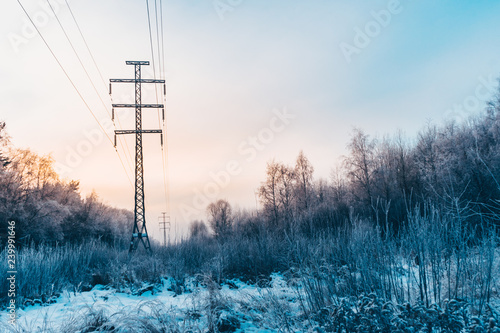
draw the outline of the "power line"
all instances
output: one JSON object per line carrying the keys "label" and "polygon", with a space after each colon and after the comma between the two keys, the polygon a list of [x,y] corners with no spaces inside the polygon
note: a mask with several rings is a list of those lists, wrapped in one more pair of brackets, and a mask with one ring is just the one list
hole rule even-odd
{"label": "power line", "polygon": [[161,79],[163,75],[162,65],[161,63],[160,52],[160,42],[159,25],[157,5],[158,0],[155,0],[155,19],[156,29],[157,45],[158,57],[158,61],[160,77]]}
{"label": "power line", "polygon": [[[111,117],[110,113],[103,100],[94,83],[76,50],[71,40],[55,11],[49,1],[50,0],[46,0],[49,6],[65,36],[73,51],[79,62],[94,90],[101,102],[104,109],[108,115],[110,117]],[[128,158],[127,154],[125,154],[125,158],[129,161],[127,161],[130,166],[132,160]]]}
{"label": "power line", "polygon": [[[108,108],[103,100],[87,70],[73,44],[70,38],[55,11],[49,1],[50,0],[46,0],[49,6],[65,36],[77,58],[86,75],[99,99],[100,99],[101,103],[109,117],[111,117]],[[103,79],[102,75],[96,63],[92,53],[89,48],[87,43],[73,13],[66,0],[67,5],[69,10],[78,29],[82,38],[93,61],[102,80]],[[126,149],[124,154],[130,168],[132,164],[132,161],[126,140],[124,140]],[[118,122],[121,128],[121,124],[117,116]],[[119,139],[121,143],[121,138],[119,138]],[[128,151],[129,155],[126,155]]]}
{"label": "power line", "polygon": [[[167,129],[168,124],[165,120],[167,116],[166,101],[166,84],[164,87],[164,96],[165,113],[164,126],[163,126],[165,134],[164,133],[165,141],[165,147],[164,145],[165,154],[164,159],[165,167],[163,171],[165,179],[166,195],[166,205],[170,215],[171,214],[170,209],[170,191],[169,168],[169,154],[168,135],[167,137],[168,131],[168,127]],[[165,51],[164,34],[163,15],[163,11],[162,0],[160,0],[160,7],[161,29],[161,33],[162,55],[162,69],[163,67],[162,73],[164,80],[166,75],[165,62]]]}
{"label": "power line", "polygon": [[[151,21],[150,17],[149,0],[146,0],[146,7],[147,11],[148,21],[149,36],[151,53],[153,70],[153,74],[155,81],[156,79],[156,70],[154,52],[153,41],[152,34]],[[157,86],[155,85],[156,102],[159,103]],[[160,127],[161,127],[159,111],[158,109],[158,122]]]}
{"label": "power line", "polygon": [[162,60],[161,58],[162,64],[162,75],[165,76],[165,59],[164,40],[164,35],[163,16],[163,11],[162,0],[160,0],[160,9],[161,27],[161,36],[162,54]]}
{"label": "power line", "polygon": [[[89,46],[87,42],[72,10],[67,0],[65,0],[66,4],[78,30],[83,41],[90,56],[97,71],[104,86],[104,89],[107,89],[107,85],[105,80],[92,52],[91,51]],[[132,159],[130,151],[126,140],[123,140],[125,144],[126,151],[124,152],[128,153],[128,156],[130,164]],[[120,120],[118,115],[116,115],[117,121],[121,129],[123,127]],[[108,95],[110,99],[111,103],[113,103],[113,99],[111,95]]]}
{"label": "power line", "polygon": [[49,6],[65,36],[80,64],[91,84],[93,88],[100,100],[103,106],[109,117],[111,117],[111,116],[104,102],[88,72],[83,63],[68,35],[64,27],[59,19],[59,18],[51,5],[49,0],[45,0]]}
{"label": "power line", "polygon": [[164,146],[166,146],[161,148],[162,152],[162,156],[163,178],[164,186],[165,204],[167,212],[170,212],[170,201],[169,203],[170,192],[168,178],[168,147],[167,149],[168,143],[168,142],[166,130],[164,127],[164,141],[165,139]]}
{"label": "power line", "polygon": [[67,0],[65,0],[66,4],[79,32],[82,39],[87,49],[96,68],[98,72],[105,89],[107,89],[107,85],[93,55],[93,54],[90,49],[79,25]]}
{"label": "power line", "polygon": [[[165,202],[166,210],[169,211],[169,185],[167,181],[167,164],[166,157],[169,154],[164,151],[169,149],[165,148],[162,144],[161,148],[162,158],[162,166],[163,176],[164,190]],[[148,17],[148,24],[150,47],[154,76],[156,80],[156,69],[154,51],[150,12],[149,5],[149,0],[146,0],[146,6]],[[163,78],[164,75],[161,64],[162,62],[160,51],[160,39],[158,13],[158,9],[157,0],[155,0],[155,14],[156,32],[156,36],[158,55],[158,60],[160,68],[160,78]],[[165,135],[165,144],[167,144],[166,130],[165,119],[165,109],[163,109],[163,127],[160,124],[160,118],[158,113],[158,121]],[[163,93],[164,106],[166,103],[166,90],[164,85],[164,95]],[[160,7],[160,11],[162,28],[163,29],[163,24],[162,7]],[[156,99],[158,104],[158,95],[157,86],[155,86]],[[162,41],[162,51],[164,55],[163,40]],[[161,1],[159,6],[162,6]],[[162,39],[163,39],[163,31],[162,32]]]}
{"label": "power line", "polygon": [[[43,36],[38,28],[35,24],[31,17],[22,4],[20,0],[16,0],[24,12],[42,40],[61,69],[81,99],[84,103],[88,110],[91,114],[98,124],[100,128],[112,145],[114,143],[104,129],[100,122],[75,84],[68,74],[46,40]],[[133,185],[127,171],[124,166],[123,161],[117,150],[115,150],[120,160],[129,181]]]}
{"label": "power line", "polygon": [[[162,165],[164,188],[165,202],[166,210],[170,213],[170,183],[168,179],[168,175],[169,171],[168,166],[168,147],[167,126],[167,122],[165,121],[166,113],[166,108],[164,110],[163,124],[163,128],[165,141],[164,146],[162,146]],[[157,28],[158,57],[158,59],[160,66],[160,74],[162,79],[165,79],[165,65],[164,38],[163,11],[162,0],[160,0],[161,43],[161,57],[160,54],[160,34],[158,31],[158,21],[157,4],[157,0],[155,0],[155,9]],[[164,85],[164,89],[163,100],[165,107],[166,105],[166,85]]]}

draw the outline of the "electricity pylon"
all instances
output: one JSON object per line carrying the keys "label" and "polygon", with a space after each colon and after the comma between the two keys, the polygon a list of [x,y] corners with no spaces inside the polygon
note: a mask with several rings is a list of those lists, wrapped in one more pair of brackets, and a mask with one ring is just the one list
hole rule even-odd
{"label": "electricity pylon", "polygon": [[149,61],[126,61],[126,65],[134,65],[135,69],[135,79],[110,79],[110,95],[111,93],[111,83],[135,83],[135,104],[112,104],[112,117],[114,120],[114,108],[135,108],[135,130],[115,130],[115,148],[116,146],[116,135],[129,134],[135,134],[136,143],[135,150],[135,196],[134,223],[129,250],[129,254],[133,252],[137,249],[139,242],[142,242],[147,252],[151,252],[150,242],[148,236],[146,225],[144,199],[144,176],[143,157],[142,134],[157,133],[161,135],[161,143],[163,146],[163,137],[162,130],[142,130],[142,108],[164,108],[164,104],[141,104],[141,83],[165,83],[165,80],[145,79],[141,79],[141,65],[149,65]]}
{"label": "electricity pylon", "polygon": [[162,212],[162,216],[158,217],[159,221],[160,229],[160,231],[163,231],[163,243],[166,248],[167,244],[167,231],[168,233],[168,244],[170,244],[170,227],[171,225],[170,220],[170,216],[166,216],[166,212]]}

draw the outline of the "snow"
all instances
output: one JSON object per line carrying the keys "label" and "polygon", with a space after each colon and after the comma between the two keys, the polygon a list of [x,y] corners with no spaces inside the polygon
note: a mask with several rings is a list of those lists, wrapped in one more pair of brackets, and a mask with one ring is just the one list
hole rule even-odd
{"label": "snow", "polygon": [[[307,300],[306,291],[299,282],[286,279],[282,274],[274,273],[264,288],[237,280],[228,280],[219,285],[208,278],[187,279],[183,285],[182,294],[177,294],[172,290],[179,290],[174,279],[163,279],[161,285],[154,288],[148,285],[144,285],[139,295],[98,286],[87,292],[65,292],[52,304],[30,306],[18,311],[17,329],[7,325],[8,314],[5,310],[0,313],[0,332],[48,332],[63,333],[107,331],[105,325],[112,326],[115,332],[205,332],[216,325],[220,332],[321,332],[323,327],[315,317],[323,312],[304,315],[302,307]],[[372,319],[374,315],[370,309],[372,305],[376,307],[381,305],[384,301],[361,306],[359,302],[352,306],[352,313]],[[410,275],[418,273],[415,267],[402,264],[399,279],[406,283],[415,278]],[[392,318],[396,323],[407,319],[399,317],[401,313],[388,313],[386,320]],[[415,322],[414,328],[427,323],[427,317],[422,315],[422,321]],[[432,305],[429,309],[421,309],[418,304],[412,311],[436,311]],[[344,311],[343,305],[339,305],[340,313]],[[346,298],[348,307],[353,301]],[[491,303],[497,306],[498,298]],[[354,323],[353,318],[349,317],[350,323]],[[139,330],[136,325],[142,325]]]}
{"label": "snow", "polygon": [[[186,291],[177,296],[170,288],[172,282],[166,279],[161,288],[138,295],[133,295],[106,288],[102,286],[96,286],[91,291],[78,293],[70,292],[65,292],[53,304],[29,306],[23,309],[17,309],[17,326],[31,332],[44,332],[47,328],[55,332],[63,331],[63,327],[69,323],[77,321],[79,317],[85,316],[90,311],[97,313],[101,311],[108,316],[126,313],[132,316],[155,316],[155,306],[160,306],[174,316],[176,321],[180,324],[187,321],[201,329],[206,328],[208,320],[206,307],[211,298],[209,287],[197,285],[194,281],[186,283]],[[262,317],[262,308],[254,311],[248,310],[244,314],[240,311],[242,306],[248,305],[249,308],[258,307],[269,307],[270,303],[283,300],[283,304],[296,302],[294,308],[287,311],[298,311],[297,292],[287,285],[285,278],[279,274],[272,274],[270,286],[266,288],[261,288],[255,285],[250,285],[237,280],[230,280],[223,284],[217,291],[215,295],[220,302],[228,304],[228,308],[222,311],[219,317],[230,320],[231,316],[237,318],[239,327],[235,332],[279,332],[271,327],[267,328],[266,319]],[[8,314],[5,310],[0,315],[1,322],[6,324]]]}

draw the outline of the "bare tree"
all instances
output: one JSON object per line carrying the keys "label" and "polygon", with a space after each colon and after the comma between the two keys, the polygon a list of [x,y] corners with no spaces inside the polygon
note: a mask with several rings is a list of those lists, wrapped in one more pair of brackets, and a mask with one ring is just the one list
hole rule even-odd
{"label": "bare tree", "polygon": [[358,198],[361,201],[370,206],[373,195],[374,150],[376,142],[374,140],[370,140],[369,136],[359,129],[354,129],[352,136],[351,141],[348,145],[348,149],[350,150],[350,155],[346,157],[344,162],[355,194]]}
{"label": "bare tree", "polygon": [[296,204],[296,182],[297,184],[295,169],[273,160],[267,166],[267,178],[266,180],[259,189],[259,196],[264,209],[265,214],[273,226],[276,227],[284,221],[289,222],[294,218],[294,211]]}
{"label": "bare tree", "polygon": [[232,231],[232,209],[228,201],[224,200],[219,200],[214,203],[208,204],[207,211],[208,221],[215,235],[216,239],[221,240],[225,239]]}
{"label": "bare tree", "polygon": [[295,179],[296,181],[294,169],[291,168],[283,164],[280,164],[278,170],[278,184],[279,204],[286,220],[289,222],[293,219],[294,214],[293,209],[295,199],[294,195]]}
{"label": "bare tree", "polygon": [[405,140],[401,131],[399,131],[395,137],[394,143],[394,147],[396,156],[396,166],[398,189],[402,195],[409,195],[410,191],[412,187],[411,181],[414,176],[412,178],[412,174],[416,173],[416,169],[412,162],[409,148]]}
{"label": "bare tree", "polygon": [[295,167],[294,171],[296,179],[296,193],[297,205],[299,210],[306,210],[310,208],[312,198],[313,186],[313,175],[314,169],[309,161],[301,150],[297,158]]}
{"label": "bare tree", "polygon": [[273,160],[267,164],[266,175],[266,181],[259,187],[258,193],[261,203],[263,206],[264,213],[273,225],[276,226],[280,218],[279,205],[279,191],[278,184],[280,175],[280,165]]}
{"label": "bare tree", "polygon": [[438,182],[438,152],[437,148],[438,134],[437,127],[433,125],[428,124],[424,131],[420,132],[418,136],[418,141],[415,150],[415,155],[419,170],[427,190],[427,194],[433,197],[435,196]]}
{"label": "bare tree", "polygon": [[195,220],[190,223],[189,228],[189,234],[191,239],[197,239],[204,238],[208,237],[208,229],[206,225],[203,221],[199,220]]}
{"label": "bare tree", "polygon": [[0,171],[8,164],[8,160],[5,151],[8,146],[10,142],[9,136],[6,132],[5,128],[6,126],[5,122],[0,122]]}

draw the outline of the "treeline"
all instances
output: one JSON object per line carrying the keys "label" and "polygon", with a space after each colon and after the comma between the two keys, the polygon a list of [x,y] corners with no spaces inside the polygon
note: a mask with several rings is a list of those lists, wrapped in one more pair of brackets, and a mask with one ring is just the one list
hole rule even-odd
{"label": "treeline", "polygon": [[217,281],[234,277],[256,281],[267,278],[272,272],[284,272],[292,283],[299,281],[309,294],[307,311],[314,313],[322,312],[339,302],[338,297],[350,297],[373,293],[398,304],[418,302],[427,306],[434,303],[441,306],[451,299],[465,300],[480,314],[495,295],[498,281],[498,230],[500,219],[500,98],[490,102],[485,112],[462,123],[450,122],[440,126],[428,124],[412,141],[399,132],[395,135],[375,138],[355,128],[347,145],[348,151],[329,179],[314,179],[314,168],[302,151],[293,165],[289,165],[273,160],[268,163],[265,178],[258,189],[259,209],[255,211],[233,210],[228,200],[217,200],[206,207],[207,220],[191,222],[189,239],[168,249],[175,268],[173,276],[180,281],[186,276],[200,273],[207,274]]}
{"label": "treeline", "polygon": [[0,123],[0,246],[4,246],[7,239],[7,221],[16,221],[16,240],[19,246],[44,243],[53,245],[70,242],[77,243],[89,240],[101,239],[105,243],[117,245],[127,243],[130,226],[133,220],[133,214],[129,211],[110,207],[99,201],[97,195],[93,193],[84,198],[79,194],[79,182],[61,180],[54,170],[52,157],[48,156],[40,156],[28,149],[19,149],[12,147],[5,129],[5,123]]}
{"label": "treeline", "polygon": [[[257,212],[238,213],[231,217],[231,208],[225,200],[215,202],[207,208],[208,221],[215,236],[219,238],[233,232],[251,233],[257,224],[264,224],[267,229],[284,232],[298,232],[309,235],[351,224],[355,218],[370,221],[384,233],[392,235],[398,234],[407,223],[409,215],[419,214],[424,215],[431,211],[438,211],[441,216],[460,220],[462,225],[470,235],[470,241],[478,240],[486,233],[499,226],[500,203],[500,99],[490,102],[485,113],[471,118],[462,123],[450,122],[441,126],[429,124],[419,133],[416,139],[409,139],[399,132],[392,136],[375,139],[360,129],[354,129],[347,147],[349,152],[332,172],[331,179],[315,180],[313,176],[314,168],[301,151],[294,165],[290,166],[274,160],[268,163],[265,180],[261,185],[258,192],[261,209]],[[201,221],[195,221],[191,228],[192,235],[207,232]]]}
{"label": "treeline", "polygon": [[[482,235],[498,227],[500,208],[500,97],[490,102],[484,113],[461,123],[450,122],[441,126],[428,124],[412,141],[401,133],[376,139],[359,129],[354,129],[347,147],[348,153],[333,171],[330,179],[314,179],[314,168],[302,151],[297,158],[295,165],[287,165],[274,160],[268,163],[265,178],[258,190],[260,209],[254,212],[233,212],[227,200],[220,200],[207,207],[207,221],[215,238],[224,239],[235,233],[250,235],[259,233],[262,229],[285,234],[298,233],[309,236],[352,224],[354,219],[365,219],[388,235],[397,235],[407,223],[409,214],[425,214],[431,210],[438,211],[441,215],[462,221],[461,225],[471,235],[469,241],[479,240]],[[101,203],[95,193],[84,198],[79,194],[79,182],[61,180],[54,170],[51,157],[38,155],[27,149],[16,149],[10,144],[4,123],[0,123],[0,234],[6,235],[7,220],[16,221],[18,242],[22,244],[35,243],[77,242],[99,238],[110,244],[126,241],[133,216],[130,211],[115,209]],[[208,237],[210,233],[204,221],[194,221],[191,227],[191,235]]]}
{"label": "treeline", "polygon": [[[332,314],[345,297],[375,294],[396,304],[423,304],[427,307],[437,305],[444,308],[453,299],[468,302],[476,313],[482,313],[498,295],[500,195],[500,98],[491,102],[485,112],[462,123],[451,122],[441,126],[428,125],[411,141],[401,133],[376,139],[355,128],[347,146],[348,152],[329,179],[315,179],[313,166],[302,151],[292,166],[274,160],[268,163],[265,178],[258,189],[259,209],[255,211],[234,210],[228,200],[217,200],[207,207],[206,221],[193,221],[190,226],[190,237],[165,247],[153,244],[153,256],[138,251],[131,261],[125,250],[133,217],[131,212],[111,208],[99,202],[95,194],[82,199],[78,191],[78,183],[61,181],[55,173],[50,158],[10,147],[2,124],[0,132],[0,221],[4,237],[8,220],[16,221],[17,242],[49,245],[27,247],[19,252],[20,261],[28,263],[18,270],[26,284],[18,288],[24,299],[50,299],[69,286],[76,290],[99,283],[123,290],[140,289],[144,282],[159,285],[164,277],[170,277],[174,292],[183,293],[188,277],[200,277],[220,283],[231,277],[265,284],[272,272],[281,272],[289,282],[304,293],[303,312],[312,318],[320,314]],[[50,244],[80,242],[54,248]],[[99,238],[103,242],[83,242]],[[57,284],[46,283],[57,277]]]}

